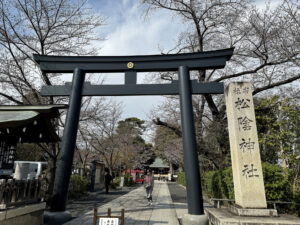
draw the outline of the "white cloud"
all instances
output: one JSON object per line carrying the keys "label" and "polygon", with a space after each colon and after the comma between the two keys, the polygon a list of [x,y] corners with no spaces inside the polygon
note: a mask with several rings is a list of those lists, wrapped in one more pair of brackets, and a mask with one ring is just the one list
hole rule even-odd
{"label": "white cloud", "polygon": [[[112,14],[112,16],[116,16],[123,19],[121,21],[118,19],[112,19],[109,21],[122,22],[111,25],[113,28],[106,38],[107,40],[101,44],[101,55],[129,55],[152,54],[160,54],[158,47],[159,45],[165,48],[171,48],[174,43],[179,32],[180,25],[179,21],[175,21],[167,11],[156,11],[150,18],[144,19],[142,9],[138,3],[132,5],[125,3],[125,7],[123,10],[124,15],[117,14]],[[125,0],[124,2],[129,2]]]}
{"label": "white cloud", "polygon": [[274,0],[267,2],[269,1],[261,0],[255,0],[255,6],[259,9],[264,10],[266,8],[266,4],[268,3],[271,5],[269,5],[271,9],[273,9],[277,7],[281,2],[282,4],[282,0]]}
{"label": "white cloud", "polygon": [[[175,44],[178,35],[185,29],[185,25],[178,18],[173,16],[170,11],[162,10],[158,10],[154,12],[150,16],[145,19],[144,12],[139,0],[89,0],[91,6],[97,10],[103,15],[108,18],[106,26],[102,27],[102,36],[104,35],[106,40],[100,43],[97,47],[100,48],[100,55],[113,55],[117,56],[122,55],[137,55],[160,54],[159,46],[167,50],[172,48]],[[163,97],[152,97],[146,96],[144,97],[116,97],[115,99],[124,103],[124,118],[132,116],[138,117],[145,120],[147,114],[158,102],[162,101]],[[121,74],[108,75],[105,83],[116,84],[124,83],[124,75]],[[262,0],[255,0],[256,7],[260,9],[264,9],[266,5],[266,1]],[[281,0],[272,0],[270,3],[271,8],[276,7]],[[140,84],[142,76],[138,76],[138,81]]]}
{"label": "white cloud", "polygon": [[[175,44],[178,35],[184,28],[181,22],[172,17],[172,16],[169,12],[160,10],[152,13],[150,17],[145,18],[143,9],[140,5],[139,1],[129,0],[110,1],[100,0],[90,0],[91,7],[99,7],[99,11],[105,16],[108,17],[107,24],[102,31],[102,35],[104,34],[106,40],[100,43],[100,56],[111,55],[117,56],[122,55],[137,55],[160,54],[159,46],[165,49],[171,49]],[[157,96],[132,96],[130,97],[113,97],[118,101],[122,102],[124,106],[123,118],[132,117],[137,117],[145,120],[147,119],[147,115],[151,109],[164,99],[163,97]],[[106,76],[106,84],[119,84],[124,82],[124,74],[111,74]],[[141,83],[142,77],[144,76],[138,76],[138,82]]]}
{"label": "white cloud", "polygon": [[139,119],[148,120],[147,115],[149,115],[150,110],[151,110],[157,105],[161,103],[164,99],[163,97],[159,96],[131,96],[129,97],[113,97],[118,101],[120,101],[124,103],[125,109],[122,115],[123,118],[134,117],[141,118]]}

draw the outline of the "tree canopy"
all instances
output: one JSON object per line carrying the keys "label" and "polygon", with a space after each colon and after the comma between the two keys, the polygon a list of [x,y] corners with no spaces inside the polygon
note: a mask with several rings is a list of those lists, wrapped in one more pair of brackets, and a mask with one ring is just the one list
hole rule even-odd
{"label": "tree canopy", "polygon": [[[253,96],[269,95],[275,92],[293,98],[299,98],[297,94],[299,89],[297,84],[300,77],[299,67],[300,63],[300,9],[298,1],[283,0],[276,5],[266,2],[265,8],[258,8],[252,0],[211,0],[207,1],[193,0],[143,0],[144,5],[147,6],[147,12],[150,17],[152,10],[166,10],[181,18],[187,29],[180,34],[176,45],[170,52],[175,53],[198,52],[234,47],[234,55],[223,70],[194,71],[191,76],[201,82],[223,82],[227,84],[234,81],[247,81],[252,82]],[[228,165],[224,159],[229,153],[227,126],[224,100],[224,96],[205,95],[193,97],[194,114],[198,149],[202,157],[214,167],[223,168]],[[181,136],[178,98],[171,97],[159,106],[153,115],[155,124],[173,130],[179,137]],[[155,79],[171,80],[176,79],[176,73],[160,73]],[[292,86],[287,91],[287,85]]]}
{"label": "tree canopy", "polygon": [[[40,96],[39,90],[42,85],[51,85],[60,81],[60,79],[57,74],[48,74],[41,72],[33,59],[33,54],[48,55],[88,55],[96,52],[92,45],[92,41],[99,40],[100,37],[96,35],[96,30],[102,25],[104,21],[102,17],[91,9],[87,7],[87,0],[0,0],[0,81],[1,85],[0,94],[0,104],[46,104],[65,103],[66,98],[44,98]],[[58,144],[51,143],[40,145],[48,161],[48,169],[49,193],[51,193],[53,184],[57,157],[59,152],[59,148]],[[59,123],[56,121],[52,121],[56,126],[58,132],[59,126],[63,126],[63,121],[60,117]]]}

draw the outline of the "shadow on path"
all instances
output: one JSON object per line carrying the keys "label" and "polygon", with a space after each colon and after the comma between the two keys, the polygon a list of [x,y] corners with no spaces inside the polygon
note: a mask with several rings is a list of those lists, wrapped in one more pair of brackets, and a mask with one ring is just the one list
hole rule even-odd
{"label": "shadow on path", "polygon": [[92,210],[96,207],[98,207],[107,203],[121,196],[126,194],[131,191],[141,186],[139,185],[135,185],[137,186],[129,187],[125,187],[121,189],[110,190],[109,194],[105,194],[105,192],[104,191],[94,192],[89,194],[89,195],[77,200],[70,201],[67,205],[66,210],[70,211],[73,219],[82,215]]}
{"label": "shadow on path", "polygon": [[175,182],[168,182],[168,186],[171,196],[173,202],[180,203],[187,203],[187,199],[186,190],[183,186],[180,185]]}

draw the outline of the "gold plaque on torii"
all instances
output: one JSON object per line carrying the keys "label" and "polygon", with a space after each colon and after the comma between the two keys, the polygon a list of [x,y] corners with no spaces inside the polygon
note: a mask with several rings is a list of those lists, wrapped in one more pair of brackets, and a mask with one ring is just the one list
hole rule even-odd
{"label": "gold plaque on torii", "polygon": [[128,62],[127,64],[127,68],[132,69],[134,67],[134,63],[132,62]]}

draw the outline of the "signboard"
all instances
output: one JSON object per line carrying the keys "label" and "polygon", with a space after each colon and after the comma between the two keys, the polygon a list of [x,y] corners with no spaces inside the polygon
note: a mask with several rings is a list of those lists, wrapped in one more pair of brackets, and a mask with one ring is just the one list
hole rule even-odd
{"label": "signboard", "polygon": [[124,177],[121,177],[120,183],[120,187],[123,187],[124,185]]}
{"label": "signboard", "polygon": [[100,218],[99,223],[99,225],[119,225],[119,219],[117,218]]}

